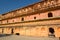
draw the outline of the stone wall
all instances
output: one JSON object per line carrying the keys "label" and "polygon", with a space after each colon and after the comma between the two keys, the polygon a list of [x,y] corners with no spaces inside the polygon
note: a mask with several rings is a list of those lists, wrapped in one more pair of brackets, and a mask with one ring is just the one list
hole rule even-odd
{"label": "stone wall", "polygon": [[[49,32],[49,28],[51,28],[54,29],[54,35],[55,35],[55,37],[60,37],[60,18],[59,18],[60,17],[60,10],[48,11],[48,12],[36,13],[33,15],[33,14],[29,15],[27,14],[27,16],[25,15],[24,16],[19,16],[20,17],[10,18],[10,19],[5,19],[5,20],[2,20],[0,21],[0,27],[2,27],[2,28],[0,28],[0,33],[2,33],[2,29],[5,29],[3,30],[3,34],[12,34],[13,33],[13,34],[19,33],[20,35],[25,35],[25,36],[38,36],[38,37],[42,37],[43,36],[43,37],[48,37],[49,35],[51,35],[51,32]],[[10,12],[5,15],[2,17],[7,18],[7,17],[11,17],[11,16],[17,16],[17,14],[21,15],[19,13],[22,11],[23,14],[25,14],[25,12],[24,9],[17,11]],[[34,9],[32,9],[31,7],[28,8],[30,12],[34,11]],[[49,13],[52,13],[52,17],[48,17],[48,15]],[[47,5],[44,3],[44,5],[49,6],[50,2],[47,3]],[[54,3],[54,1],[51,1],[51,3]],[[24,20],[22,21],[22,18],[24,18]],[[40,7],[40,4],[39,4],[39,7]],[[36,5],[33,7],[34,8]],[[28,11],[27,9],[26,11]],[[13,13],[15,13],[15,15]],[[34,17],[36,18],[34,19]],[[16,13],[18,13],[16,14]],[[56,1],[55,2],[56,2]],[[60,2],[60,1],[59,1]],[[37,5],[38,5],[38,4]],[[43,6],[44,7],[44,6]],[[42,8],[43,9],[43,8]],[[40,9],[39,10],[40,10]],[[29,13],[29,12],[28,12]],[[22,15],[22,14],[21,14]],[[13,30],[12,30],[13,29]],[[12,32],[13,31],[13,32]]]}
{"label": "stone wall", "polygon": [[[33,27],[22,27],[20,28],[18,27],[14,29],[13,27],[13,31],[14,33],[13,34],[19,33],[21,35],[26,36],[30,36],[43,37],[49,37],[49,34],[52,34],[49,32],[49,28],[53,28],[54,29],[54,33],[55,37],[60,37],[60,27],[56,26],[37,26]],[[11,30],[12,29],[8,30],[10,28],[4,28],[3,34],[11,34]],[[0,30],[2,30],[1,28]]]}
{"label": "stone wall", "polygon": [[[0,21],[0,24],[5,24],[18,22],[22,22],[22,18],[24,18],[24,21],[29,21],[34,20],[43,19],[50,18],[49,16],[48,18],[48,13],[50,12],[46,12],[44,13],[39,13],[32,15],[20,17],[15,18],[11,19],[8,19]],[[52,15],[53,19],[55,17],[59,17],[60,15],[60,10],[57,10],[53,11],[49,11],[51,12],[53,16]],[[36,19],[33,18],[36,17]]]}
{"label": "stone wall", "polygon": [[[50,20],[38,21],[32,22],[22,23],[12,24],[0,25],[0,26],[5,27],[6,27],[8,28],[4,28],[4,32],[2,33],[7,34],[11,34],[11,30],[13,28],[14,33],[13,34],[19,33],[21,35],[28,36],[32,36],[43,37],[41,36],[46,37],[50,36],[48,35],[52,33],[49,32],[49,28],[53,28],[54,29],[54,33],[55,37],[60,37],[60,19],[56,20],[58,19],[52,19],[54,20]],[[7,27],[12,27],[11,28],[10,30],[10,28]],[[0,30],[1,30],[1,29],[0,28]]]}

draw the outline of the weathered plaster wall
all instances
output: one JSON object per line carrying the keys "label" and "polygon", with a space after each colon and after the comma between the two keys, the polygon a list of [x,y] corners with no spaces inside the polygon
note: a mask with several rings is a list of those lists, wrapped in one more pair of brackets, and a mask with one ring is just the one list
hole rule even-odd
{"label": "weathered plaster wall", "polygon": [[[45,13],[39,13],[39,14],[35,14],[35,15],[23,16],[23,17],[13,18],[13,19],[8,19],[8,23],[21,22],[22,20],[21,19],[24,18],[24,21],[37,20],[37,19],[45,19],[50,17],[48,17],[48,14],[49,12],[45,12]],[[52,13],[53,17],[59,17],[60,16],[60,10],[50,11]],[[4,20],[2,21],[2,24],[6,24],[7,23],[7,20]],[[33,18],[36,17],[36,19]],[[1,22],[1,21],[0,21]],[[1,23],[0,24],[1,24]]]}

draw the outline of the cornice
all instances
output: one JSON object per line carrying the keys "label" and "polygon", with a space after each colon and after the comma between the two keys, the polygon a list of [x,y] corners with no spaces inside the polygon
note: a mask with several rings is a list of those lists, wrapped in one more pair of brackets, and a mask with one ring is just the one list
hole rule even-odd
{"label": "cornice", "polygon": [[60,27],[60,24],[40,24],[42,25],[38,24],[36,25],[25,25],[13,26],[0,26],[0,28],[18,28],[29,27],[33,27],[40,26],[38,27],[44,26],[42,27],[47,26],[45,27],[51,26],[55,26]]}

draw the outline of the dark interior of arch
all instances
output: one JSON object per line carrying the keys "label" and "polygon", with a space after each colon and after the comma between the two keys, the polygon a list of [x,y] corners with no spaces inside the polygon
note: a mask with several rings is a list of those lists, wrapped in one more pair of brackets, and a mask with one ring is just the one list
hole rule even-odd
{"label": "dark interior of arch", "polygon": [[52,13],[48,13],[48,17],[53,17]]}
{"label": "dark interior of arch", "polygon": [[54,33],[54,29],[53,28],[49,28],[49,32],[53,34]]}

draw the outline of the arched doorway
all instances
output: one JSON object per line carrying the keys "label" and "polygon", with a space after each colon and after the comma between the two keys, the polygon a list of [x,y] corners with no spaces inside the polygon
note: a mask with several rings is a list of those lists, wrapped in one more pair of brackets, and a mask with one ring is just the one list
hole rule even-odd
{"label": "arched doorway", "polygon": [[12,27],[11,32],[12,35],[14,32]]}
{"label": "arched doorway", "polygon": [[55,37],[54,33],[55,33],[54,29],[53,28],[49,28],[49,34],[50,32],[49,36],[51,36]]}
{"label": "arched doorway", "polygon": [[49,32],[52,34],[54,34],[54,29],[53,28],[49,28]]}

